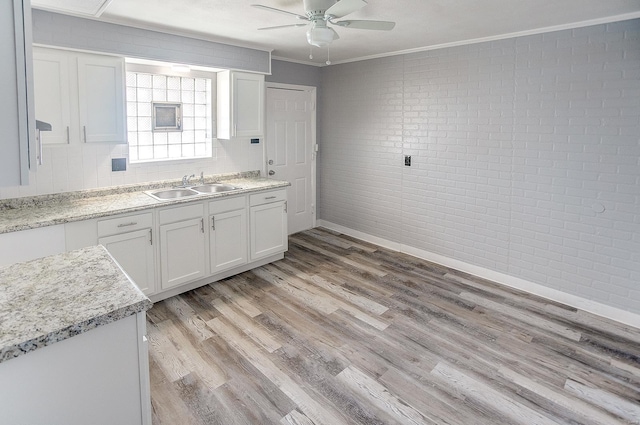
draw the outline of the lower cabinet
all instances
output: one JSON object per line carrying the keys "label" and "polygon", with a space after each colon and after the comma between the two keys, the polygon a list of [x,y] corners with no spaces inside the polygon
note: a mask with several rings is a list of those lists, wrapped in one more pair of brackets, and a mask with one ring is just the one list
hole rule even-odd
{"label": "lower cabinet", "polygon": [[152,241],[152,229],[146,229],[100,238],[97,243],[103,245],[131,278],[142,292],[148,296],[155,292],[155,270],[154,252]]}
{"label": "lower cabinet", "polygon": [[207,273],[205,258],[205,238],[204,207],[202,203],[198,203],[186,206],[167,209],[159,211],[161,282],[161,289],[167,289],[205,277]]}
{"label": "lower cabinet", "polygon": [[209,223],[210,227],[209,248],[211,275],[248,263],[246,197],[242,197],[209,202]]}
{"label": "lower cabinet", "polygon": [[144,294],[148,296],[156,292],[155,268],[153,238],[153,216],[151,212],[141,214],[121,216],[98,221],[97,225],[98,243],[104,246]]}
{"label": "lower cabinet", "polygon": [[256,260],[286,251],[288,247],[287,215],[286,190],[277,190],[279,191],[268,192],[252,195],[250,197],[250,260]]}

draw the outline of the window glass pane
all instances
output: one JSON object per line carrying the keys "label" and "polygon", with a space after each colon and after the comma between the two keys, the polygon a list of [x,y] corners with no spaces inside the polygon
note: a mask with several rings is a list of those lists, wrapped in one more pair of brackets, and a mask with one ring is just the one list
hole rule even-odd
{"label": "window glass pane", "polygon": [[[126,72],[127,118],[129,145],[129,157],[132,162],[207,157],[212,157],[212,141],[211,137],[212,121],[212,109],[211,80],[206,78],[179,77],[135,72]],[[155,106],[156,113],[164,106],[163,102],[176,104],[182,114],[181,127],[174,125],[159,126],[155,131],[153,126],[154,102],[161,102]],[[175,112],[171,116],[174,122],[177,117]]]}

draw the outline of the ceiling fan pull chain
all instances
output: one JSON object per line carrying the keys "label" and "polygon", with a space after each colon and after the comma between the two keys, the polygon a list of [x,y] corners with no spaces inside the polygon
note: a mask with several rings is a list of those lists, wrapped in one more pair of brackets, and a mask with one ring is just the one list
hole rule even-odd
{"label": "ceiling fan pull chain", "polygon": [[327,65],[331,65],[330,56],[330,48],[331,47],[327,46],[327,59],[326,63]]}
{"label": "ceiling fan pull chain", "polygon": [[309,49],[309,59],[311,59],[312,61],[313,57],[312,51],[312,47],[310,44]]}

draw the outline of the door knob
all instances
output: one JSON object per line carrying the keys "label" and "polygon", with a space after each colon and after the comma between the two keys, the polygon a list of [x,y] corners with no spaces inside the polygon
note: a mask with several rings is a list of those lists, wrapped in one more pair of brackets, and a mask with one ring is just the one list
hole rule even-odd
{"label": "door knob", "polygon": [[268,175],[274,175],[275,173],[275,171],[273,170],[269,170]]}
{"label": "door knob", "polygon": [[273,160],[269,159],[271,160],[268,160],[268,165],[273,165]]}

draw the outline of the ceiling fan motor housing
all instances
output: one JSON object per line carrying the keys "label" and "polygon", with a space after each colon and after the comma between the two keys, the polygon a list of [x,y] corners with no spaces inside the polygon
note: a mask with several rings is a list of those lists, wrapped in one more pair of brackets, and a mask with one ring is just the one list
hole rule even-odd
{"label": "ceiling fan motor housing", "polygon": [[308,18],[313,21],[319,19],[324,19],[325,11],[335,4],[338,1],[334,0],[303,0],[304,5],[305,13]]}

